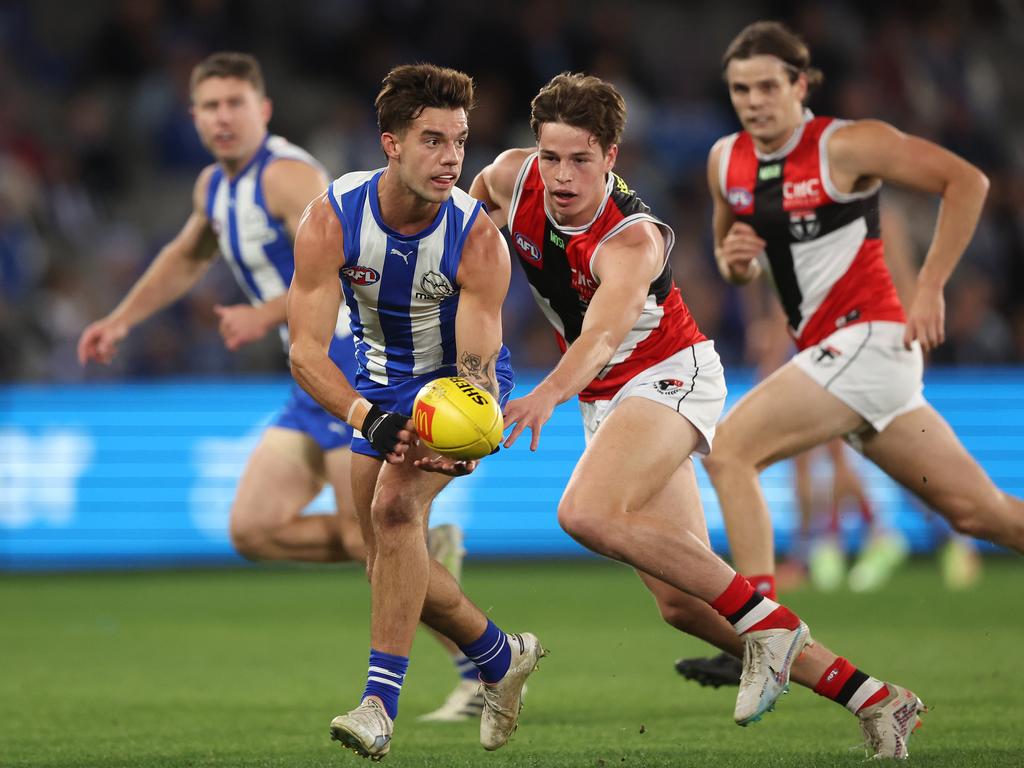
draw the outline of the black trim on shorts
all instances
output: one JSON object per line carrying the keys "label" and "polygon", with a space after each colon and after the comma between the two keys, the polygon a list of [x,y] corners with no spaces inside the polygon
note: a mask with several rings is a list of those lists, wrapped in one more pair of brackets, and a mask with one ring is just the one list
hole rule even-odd
{"label": "black trim on shorts", "polygon": [[834,381],[852,364],[871,338],[873,327],[873,323],[870,321],[865,324],[868,326],[868,332],[861,344],[851,357],[846,362],[839,371],[837,371],[823,386],[827,390]]}
{"label": "black trim on shorts", "polygon": [[680,407],[683,401],[688,395],[694,391],[696,382],[696,379],[699,372],[699,364],[698,366],[695,350],[695,345],[691,345],[690,349],[693,357],[693,361],[695,370],[691,382],[691,386],[689,390],[681,396],[677,402],[676,411],[681,414]]}

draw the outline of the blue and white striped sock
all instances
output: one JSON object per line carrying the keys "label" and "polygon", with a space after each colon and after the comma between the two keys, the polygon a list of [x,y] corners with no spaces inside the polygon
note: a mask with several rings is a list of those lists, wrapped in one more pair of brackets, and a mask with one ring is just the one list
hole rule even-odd
{"label": "blue and white striped sock", "polygon": [[389,717],[393,720],[397,717],[399,697],[409,662],[409,658],[378,651],[371,648],[367,681],[363,697],[374,696],[380,698]]}
{"label": "blue and white striped sock", "polygon": [[467,656],[462,653],[458,653],[452,656],[452,660],[461,679],[476,682],[479,680],[479,673],[475,664]]}
{"label": "blue and white striped sock", "polygon": [[511,651],[506,634],[492,622],[488,620],[487,628],[479,639],[465,646],[460,646],[461,650],[476,666],[480,673],[480,679],[486,683],[495,683],[500,681],[508,671],[511,660]]}

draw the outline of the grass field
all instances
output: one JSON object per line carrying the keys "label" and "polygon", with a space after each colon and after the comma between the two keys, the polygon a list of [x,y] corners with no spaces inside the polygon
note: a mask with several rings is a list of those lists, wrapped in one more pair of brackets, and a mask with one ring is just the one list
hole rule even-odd
{"label": "grass field", "polygon": [[[0,767],[45,767],[353,766],[366,764],[328,740],[329,719],[354,704],[362,688],[367,656],[368,591],[357,569],[324,570],[254,568],[234,571],[0,577]],[[652,602],[630,570],[603,561],[467,565],[466,589],[505,629],[534,631],[553,652],[533,679],[519,731],[507,747],[490,755],[477,744],[477,724],[419,725],[414,717],[438,704],[455,680],[449,663],[429,637],[418,638],[389,764],[396,766],[759,766],[852,766],[863,762],[859,731],[852,715],[803,689],[792,692],[764,722],[743,730],[730,721],[735,689],[705,690],[678,679],[670,664],[679,655],[701,653],[704,646],[661,625]],[[1024,766],[1024,674],[1019,655],[1024,632],[1024,565],[1019,558],[990,559],[983,584],[967,594],[944,593],[932,562],[915,563],[881,596],[795,592],[788,601],[807,618],[816,636],[876,676],[891,677],[915,689],[933,709],[911,746],[913,764],[933,766]]]}

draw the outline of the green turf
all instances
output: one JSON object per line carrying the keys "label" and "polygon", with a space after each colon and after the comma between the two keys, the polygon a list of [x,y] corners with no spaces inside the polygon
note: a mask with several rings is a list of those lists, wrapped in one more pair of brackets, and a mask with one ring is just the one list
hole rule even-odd
{"label": "green turf", "polygon": [[[0,767],[309,766],[367,765],[328,740],[329,718],[354,704],[362,688],[367,654],[368,591],[358,569],[250,569],[236,571],[0,577]],[[466,589],[505,629],[535,631],[552,652],[532,681],[520,729],[507,748],[489,755],[477,745],[477,724],[419,725],[414,717],[438,704],[454,680],[450,665],[429,636],[418,638],[389,765],[398,766],[714,766],[855,766],[863,761],[856,722],[846,711],[803,690],[794,690],[763,723],[742,730],[731,723],[734,689],[706,690],[678,679],[670,664],[678,656],[703,652],[703,646],[661,625],[649,597],[628,569],[601,561],[467,565]],[[916,563],[881,595],[793,593],[789,603],[809,620],[816,636],[876,676],[891,677],[917,690],[933,709],[911,747],[913,764],[933,766],[1018,766],[1024,764],[1024,676],[1019,653],[1024,633],[1024,567],[1016,557],[989,561],[983,585],[965,594],[942,592],[933,563]]]}

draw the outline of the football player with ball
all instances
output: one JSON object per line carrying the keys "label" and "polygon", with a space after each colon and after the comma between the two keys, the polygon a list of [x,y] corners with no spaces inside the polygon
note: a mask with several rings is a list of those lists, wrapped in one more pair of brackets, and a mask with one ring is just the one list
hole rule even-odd
{"label": "football player with ball", "polygon": [[[521,265],[547,318],[553,323],[564,357],[531,393],[506,405],[505,422],[515,425],[504,444],[510,448],[529,427],[533,450],[555,406],[579,395],[587,444],[557,508],[560,525],[587,548],[635,567],[668,622],[743,658],[743,672],[733,718],[742,726],[760,719],[785,689],[790,676],[858,714],[877,756],[905,756],[905,741],[923,706],[915,694],[869,676],[810,638],[807,625],[784,606],[761,594],[711,550],[691,456],[709,454],[726,393],[723,370],[713,344],[699,330],[673,282],[669,257],[675,235],[613,171],[625,120],[625,102],[613,86],[595,77],[564,73],[553,78],[533,99],[531,122],[538,146],[505,151],[475,179],[470,193],[483,201],[496,225],[507,226]],[[876,717],[878,702],[890,699],[898,705]]]}
{"label": "football player with ball", "polygon": [[[295,274],[289,295],[292,371],[297,381],[325,408],[362,432],[353,440],[352,481],[356,507],[365,538],[372,599],[371,646],[366,685],[357,708],[332,720],[331,736],[364,757],[380,759],[388,753],[416,625],[420,620],[454,641],[479,670],[484,702],[479,738],[488,751],[503,746],[517,726],[524,684],[545,652],[535,635],[505,633],[466,598],[451,575],[428,555],[425,534],[431,501],[453,477],[473,471],[476,462],[440,456],[416,439],[411,415],[415,396],[428,383],[455,375],[449,401],[425,392],[420,403],[433,408],[483,400],[494,419],[514,383],[508,353],[502,344],[500,312],[511,274],[507,246],[479,202],[455,187],[461,170],[473,96],[473,81],[462,72],[420,64],[395,68],[385,77],[376,105],[386,168],[342,175],[306,210],[295,243]],[[359,367],[351,383],[328,358],[327,349],[342,298],[349,308]],[[467,449],[474,439],[450,447]],[[433,386],[443,393],[444,381]]]}

